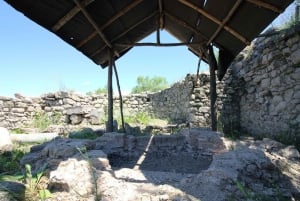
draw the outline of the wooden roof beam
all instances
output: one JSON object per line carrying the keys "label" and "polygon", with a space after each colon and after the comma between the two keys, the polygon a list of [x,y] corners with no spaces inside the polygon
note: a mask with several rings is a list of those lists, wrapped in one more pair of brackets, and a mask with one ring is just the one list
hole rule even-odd
{"label": "wooden roof beam", "polygon": [[184,27],[190,30],[194,33],[198,34],[199,35],[205,39],[207,40],[209,39],[205,36],[198,30],[191,25],[187,23],[175,16],[167,12],[165,12],[165,15],[169,18],[174,21],[178,24],[179,24]]}
{"label": "wooden roof beam", "polygon": [[224,27],[226,23],[230,20],[232,16],[241,4],[244,1],[242,0],[237,0],[234,5],[229,12],[217,29],[208,41],[206,45],[208,46],[217,36]]}
{"label": "wooden roof beam", "polygon": [[158,0],[159,10],[159,25],[160,29],[163,29],[164,27],[164,14],[163,9],[162,0]]}
{"label": "wooden roof beam", "polygon": [[[51,30],[55,32],[57,31],[69,21],[79,12],[80,12],[80,8],[76,6],[72,9],[63,17],[53,26],[52,26]],[[82,6],[85,7],[94,1],[95,0],[85,0],[81,2]]]}
{"label": "wooden roof beam", "polygon": [[[123,36],[125,35],[132,30],[147,20],[155,16],[156,14],[157,16],[157,12],[155,12],[150,15],[146,17],[140,21],[130,27],[122,32],[122,33],[117,36],[111,40],[112,43],[119,39]],[[97,54],[103,50],[104,50],[105,47],[103,47],[99,49],[94,52],[91,56],[92,57],[93,57]]]}
{"label": "wooden roof beam", "polygon": [[[177,0],[180,2],[188,7],[189,7],[196,11],[202,15],[209,19],[220,26],[222,25],[222,22],[215,17],[206,12],[204,9],[200,8],[196,5],[186,0]],[[224,25],[223,28],[224,29],[231,34],[244,43],[244,44],[249,45],[250,45],[250,41],[249,41],[243,36],[228,26],[226,25]]]}
{"label": "wooden roof beam", "polygon": [[[103,30],[113,23],[116,20],[127,13],[128,12],[133,8],[137,6],[137,5],[143,1],[144,0],[136,0],[134,1],[125,7],[123,8],[117,13],[108,20],[105,24],[101,25],[99,29],[102,31]],[[89,41],[90,40],[97,35],[97,31],[95,31],[88,36],[88,37],[77,44],[76,47],[79,48]]]}
{"label": "wooden roof beam", "polygon": [[184,43],[154,43],[148,42],[146,43],[136,43],[130,44],[116,43],[115,46],[127,47],[140,46],[147,46],[164,47],[170,47],[181,46],[198,45],[203,45],[203,43],[201,42]]}
{"label": "wooden roof beam", "polygon": [[245,0],[248,2],[256,5],[260,7],[262,7],[266,9],[270,10],[277,13],[282,13],[283,11],[284,10],[280,9],[273,5],[262,1],[260,0]]}
{"label": "wooden roof beam", "polygon": [[[94,28],[97,32],[97,33],[105,43],[110,49],[114,49],[113,48],[112,44],[108,41],[106,37],[99,28],[95,22],[90,15],[83,6],[79,0],[74,0],[74,1],[78,7],[79,7],[81,11],[87,19],[89,22]],[[114,50],[114,54],[119,57],[119,54],[115,51]]]}

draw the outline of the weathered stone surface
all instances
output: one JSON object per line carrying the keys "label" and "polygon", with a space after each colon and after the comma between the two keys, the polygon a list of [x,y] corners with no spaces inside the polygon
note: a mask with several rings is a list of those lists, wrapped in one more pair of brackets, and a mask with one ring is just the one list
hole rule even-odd
{"label": "weathered stone surface", "polygon": [[13,147],[9,132],[8,131],[6,128],[0,127],[0,153],[11,151]]}
{"label": "weathered stone surface", "polygon": [[97,179],[93,172],[93,168],[87,160],[78,160],[74,158],[70,158],[65,161],[60,162],[56,170],[50,172],[49,184],[49,188],[55,191],[65,191],[71,194],[78,194],[84,197],[91,195],[93,195],[96,189],[94,181]]}
{"label": "weathered stone surface", "polygon": [[85,116],[89,118],[89,122],[93,125],[99,125],[102,118],[103,119],[105,116],[104,111],[100,109],[97,110],[95,109],[92,110]]}
{"label": "weathered stone surface", "polygon": [[[222,117],[223,131],[229,134],[239,130],[257,136],[268,136],[273,137],[281,135],[285,133],[293,133],[293,138],[299,137],[300,127],[292,126],[290,122],[295,122],[295,125],[300,125],[299,121],[295,115],[291,115],[297,110],[297,102],[300,98],[299,87],[300,70],[297,66],[299,62],[299,46],[297,41],[299,41],[298,33],[293,30],[284,30],[281,35],[263,38],[254,42],[252,48],[253,56],[235,60],[228,69],[228,81],[225,80],[224,93],[227,95],[223,101]],[[244,66],[249,66],[249,70],[246,74],[241,72],[235,65],[242,62]],[[260,54],[262,58],[262,63],[255,62]],[[245,84],[241,83],[241,80],[245,80]]]}
{"label": "weathered stone surface", "polygon": [[[224,138],[219,134],[203,128],[185,129],[180,135],[168,136],[149,136],[137,137],[114,133],[109,133],[93,141],[64,139],[59,138],[34,148],[25,158],[29,158],[35,170],[47,162],[50,181],[48,188],[53,192],[51,200],[95,200],[96,193],[101,196],[102,200],[112,201],[159,200],[198,200],[209,201],[214,200],[223,201],[231,199],[240,200],[245,200],[249,199],[241,190],[240,184],[249,190],[253,196],[265,196],[269,199],[276,200],[280,194],[284,200],[295,200],[299,199],[300,183],[300,173],[299,152],[292,146],[285,146],[278,142],[268,139],[256,141],[252,138],[245,138],[235,141]],[[182,164],[185,160],[179,157],[183,152],[190,156],[197,157],[210,154],[214,157],[209,167],[200,170],[196,173],[185,173],[173,171],[176,165],[188,169],[194,164],[193,159],[186,164]],[[114,154],[128,156],[123,162],[130,163],[130,156],[136,156],[144,162],[133,161],[135,166],[116,168],[111,168],[107,157]],[[154,165],[160,156],[169,161],[172,155],[177,163],[172,163],[166,171],[154,171]],[[155,153],[154,161],[149,161],[151,153]],[[143,169],[146,163],[153,171]],[[105,148],[106,152],[96,148]],[[121,158],[117,158],[120,163]]]}
{"label": "weathered stone surface", "polygon": [[15,182],[5,181],[0,181],[0,200],[3,201],[24,201],[25,199],[25,188],[24,184]]}
{"label": "weathered stone surface", "polygon": [[93,108],[86,106],[77,106],[79,107],[75,107],[67,109],[67,115],[76,115],[80,114],[80,115],[84,114],[88,114],[91,110]]}
{"label": "weathered stone surface", "polygon": [[295,64],[300,64],[300,49],[296,50],[296,51],[292,53],[290,57],[294,65]]}
{"label": "weathered stone surface", "polygon": [[82,121],[82,116],[80,115],[70,115],[70,118],[71,124],[76,125],[81,123]]}

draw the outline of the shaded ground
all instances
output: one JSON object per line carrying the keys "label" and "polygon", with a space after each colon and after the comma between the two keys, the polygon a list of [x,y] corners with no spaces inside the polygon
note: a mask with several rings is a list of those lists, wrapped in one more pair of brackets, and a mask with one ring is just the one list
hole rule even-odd
{"label": "shaded ground", "polygon": [[[199,172],[208,168],[212,160],[212,156],[203,156],[198,153],[177,153],[171,154],[167,152],[157,152],[153,153],[148,153],[146,156],[147,158],[139,167],[140,170],[152,171],[156,171],[176,173],[191,173],[195,174]],[[113,169],[116,170],[123,168],[134,168],[140,156],[121,156],[117,154],[109,154],[108,158]]]}

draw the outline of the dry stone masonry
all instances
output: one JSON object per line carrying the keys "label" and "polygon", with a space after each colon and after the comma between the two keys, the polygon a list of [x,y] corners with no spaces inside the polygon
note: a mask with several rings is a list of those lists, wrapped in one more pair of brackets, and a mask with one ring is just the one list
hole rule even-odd
{"label": "dry stone masonry", "polygon": [[[79,125],[85,126],[94,125],[99,125],[104,123],[106,118],[107,102],[107,95],[94,95],[88,96],[65,92],[57,92],[55,93],[49,93],[37,98],[31,98],[16,94],[14,98],[0,97],[0,125],[9,129],[21,128],[30,125],[33,119],[37,116],[42,114],[46,114],[53,119],[56,124]],[[168,119],[175,123],[189,123],[195,126],[209,126],[210,122],[209,103],[209,75],[205,74],[201,74],[199,84],[194,88],[195,75],[187,75],[184,80],[174,84],[173,86],[165,90],[156,93],[132,94],[123,97],[124,112],[125,116],[144,111],[158,118]],[[118,97],[114,97],[114,107],[117,113],[119,109],[119,101]],[[220,84],[219,91],[221,92],[222,88]]]}
{"label": "dry stone masonry", "polygon": [[291,30],[285,31],[271,37],[257,39],[252,45],[248,47],[240,54],[237,57],[230,67],[225,81],[224,90],[225,95],[222,114],[225,131],[242,130],[240,131],[261,137],[267,136],[278,138],[290,138],[290,140],[298,140],[300,145],[300,37],[299,32],[293,28]]}
{"label": "dry stone masonry", "polygon": [[[300,143],[300,42],[299,31],[292,29],[270,37],[259,38],[238,55],[230,67],[223,82],[217,82],[217,89],[218,98],[217,103],[218,112],[224,133],[232,133],[240,131],[261,137],[275,137],[280,138],[285,137]],[[28,98],[16,93],[16,98],[0,97],[0,126],[10,129],[23,127],[29,124],[36,115],[43,112],[52,117],[60,124],[85,126],[103,124],[105,119],[107,107],[107,97],[103,95],[95,95],[87,96],[64,92],[46,94],[37,98]],[[210,126],[209,75],[204,73],[199,75],[199,79],[196,83],[196,75],[187,75],[185,79],[162,91],[156,93],[132,94],[123,97],[124,111],[125,115],[130,115],[141,111],[145,111],[158,118],[166,118],[173,123],[187,123],[193,127],[205,127]],[[116,114],[119,107],[119,98],[114,96],[114,106]]]}

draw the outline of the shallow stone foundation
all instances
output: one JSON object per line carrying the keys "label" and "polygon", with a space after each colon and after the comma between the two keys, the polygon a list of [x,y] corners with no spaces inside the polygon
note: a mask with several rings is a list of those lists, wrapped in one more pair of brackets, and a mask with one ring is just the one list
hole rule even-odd
{"label": "shallow stone foundation", "polygon": [[300,200],[300,154],[293,146],[285,146],[278,142],[269,139],[257,140],[250,138],[234,141],[224,138],[221,134],[202,128],[194,128],[192,129],[184,129],[173,135],[162,135],[136,136],[119,133],[106,133],[94,140],[83,140],[63,138],[59,137],[49,142],[33,147],[30,153],[24,156],[21,165],[30,164],[33,172],[38,171],[42,165],[47,164],[46,172],[48,172],[48,188],[52,193],[52,198],[48,201],[61,200],[75,200],[94,201],[97,193],[103,201],[168,200],[208,201],[215,200],[223,201],[228,200],[245,200],[250,199],[240,190],[241,186],[249,191],[251,198],[268,198],[268,200],[277,200],[279,194],[286,200]]}

